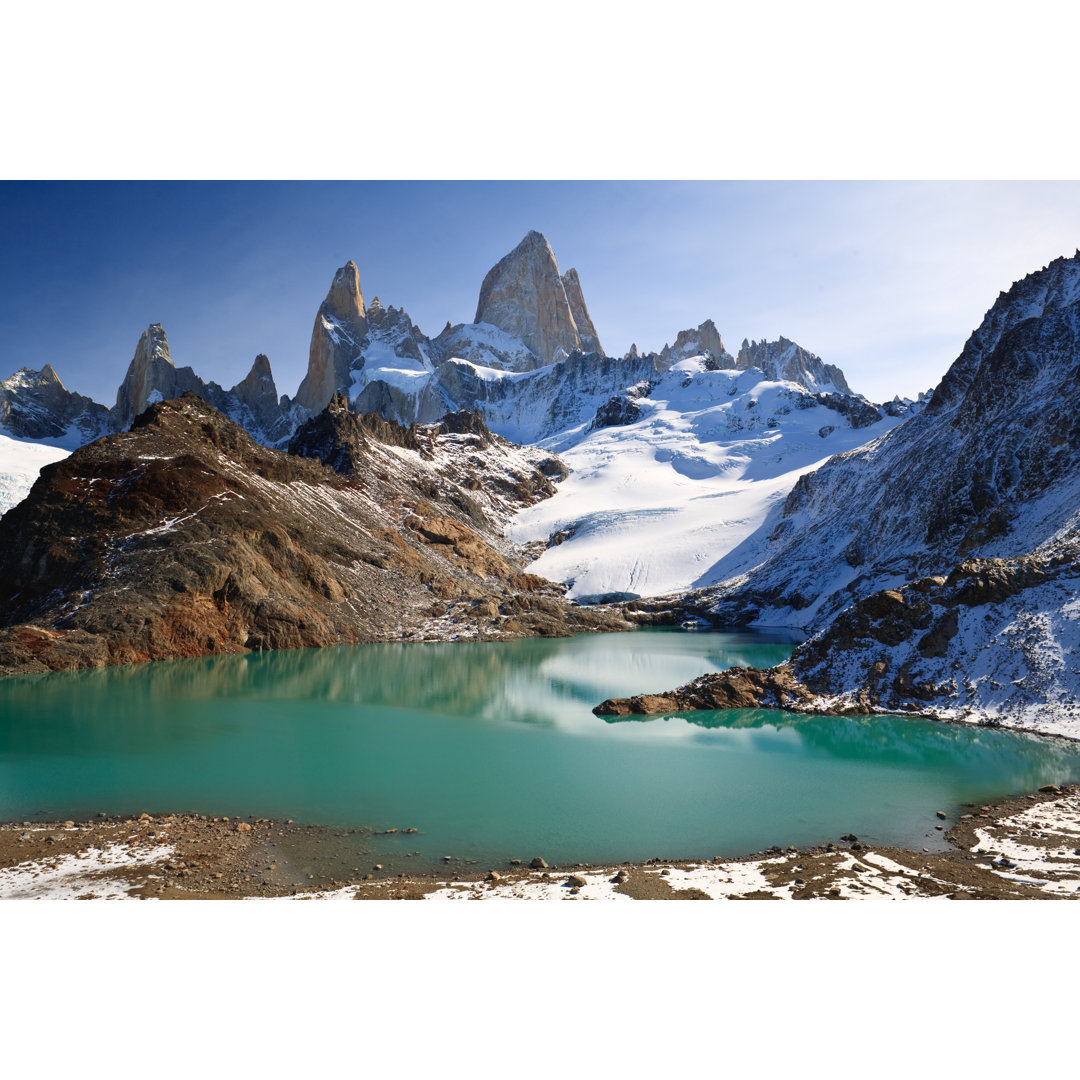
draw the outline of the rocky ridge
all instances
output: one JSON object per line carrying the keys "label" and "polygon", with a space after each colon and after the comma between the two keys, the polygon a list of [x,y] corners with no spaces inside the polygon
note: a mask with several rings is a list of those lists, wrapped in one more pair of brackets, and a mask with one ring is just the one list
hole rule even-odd
{"label": "rocky ridge", "polygon": [[[560,588],[522,571],[516,549],[494,534],[493,515],[448,477],[482,470],[503,477],[502,511],[545,494],[550,482],[529,464],[528,453],[494,443],[480,448],[476,434],[411,433],[430,448],[430,459],[408,445],[410,435],[391,429],[388,443],[370,422],[345,476],[314,458],[267,449],[192,392],[176,400],[157,403],[141,414],[129,432],[104,437],[45,469],[26,500],[0,518],[0,594],[4,615],[0,638],[0,673],[11,674],[230,652],[386,640],[565,633],[627,625],[611,612],[591,612],[564,603]],[[311,432],[305,449],[334,453]]]}
{"label": "rocky ridge", "polygon": [[744,340],[734,364],[739,370],[759,369],[768,380],[775,381],[783,380],[799,384],[814,392],[830,392],[848,396],[855,396],[838,366],[824,363],[820,358],[793,342],[781,336],[776,342],[752,342]]}
{"label": "rocky ridge", "polygon": [[[12,437],[45,441],[71,449],[105,433],[124,431],[147,405],[192,391],[241,425],[261,444],[283,448],[301,423],[324,408],[335,393],[344,393],[357,412],[375,411],[404,424],[435,422],[448,411],[480,409],[491,429],[517,441],[540,441],[587,424],[606,401],[633,386],[655,379],[679,360],[700,354],[718,368],[738,368],[743,361],[730,357],[712,320],[679,333],[674,344],[657,353],[639,354],[635,346],[623,358],[606,357],[588,311],[576,269],[561,273],[549,242],[540,233],[531,232],[489,272],[480,290],[475,323],[448,325],[435,339],[425,336],[402,309],[364,300],[356,263],[350,260],[336,272],[312,327],[307,372],[294,398],[278,395],[267,358],[260,353],[246,378],[229,390],[175,365],[163,327],[154,323],[143,333],[111,411],[64,389],[48,365],[40,374],[24,370],[5,382],[0,393],[0,425]],[[799,354],[793,363],[764,343],[755,358],[768,378],[804,380],[806,388],[838,391],[837,405],[851,402],[851,409],[876,409],[848,391],[842,374],[783,338],[776,348]]]}
{"label": "rocky ridge", "polygon": [[189,392],[194,393],[242,426],[265,445],[279,439],[287,429],[285,405],[289,399],[279,401],[268,358],[260,353],[245,379],[229,390],[224,390],[219,384],[202,380],[190,366],[177,368],[172,358],[166,333],[160,324],[151,324],[141,336],[109,417],[110,430],[115,432],[127,430],[138,415],[154,403],[175,398]]}
{"label": "rocky ridge", "polygon": [[73,449],[111,430],[111,419],[107,408],[82,395],[68,391],[50,364],[45,364],[39,372],[24,367],[0,383],[0,425],[11,438],[30,441],[45,441],[62,449]]}

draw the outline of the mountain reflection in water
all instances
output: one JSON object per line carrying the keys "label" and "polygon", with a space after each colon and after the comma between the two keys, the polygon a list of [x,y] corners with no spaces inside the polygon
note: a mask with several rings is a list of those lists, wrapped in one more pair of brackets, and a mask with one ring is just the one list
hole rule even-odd
{"label": "mountain reflection in water", "polygon": [[933,811],[1080,778],[1080,746],[1016,733],[887,717],[807,717],[768,711],[687,714],[644,722],[605,722],[590,711],[602,699],[670,689],[706,671],[738,665],[769,666],[786,658],[792,642],[781,634],[639,631],[632,633],[488,643],[394,644],[273,652],[0,680],[0,819],[88,817],[98,810],[115,813],[194,811],[215,815],[270,817],[373,829],[420,829],[370,838],[374,861],[407,856],[411,869],[440,866],[444,853],[494,866],[541,853],[550,862],[593,862],[741,854],[771,845],[819,843],[853,830],[872,842],[942,846]]}

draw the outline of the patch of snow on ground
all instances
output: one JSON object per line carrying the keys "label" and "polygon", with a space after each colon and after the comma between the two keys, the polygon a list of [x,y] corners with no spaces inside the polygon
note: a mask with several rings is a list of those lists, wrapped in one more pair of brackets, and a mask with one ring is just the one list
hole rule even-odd
{"label": "patch of snow on ground", "polygon": [[575,894],[571,893],[567,881],[568,875],[557,872],[546,880],[539,875],[525,880],[502,883],[494,882],[447,883],[444,887],[425,896],[425,900],[465,900],[478,899],[501,900],[551,900],[564,899],[631,900],[629,896],[615,891],[615,885],[609,880],[614,872],[610,870],[574,872],[587,883]]}
{"label": "patch of snow on ground", "polygon": [[[993,834],[983,829],[974,830],[977,842],[971,851],[990,856],[992,871],[1005,879],[1039,887],[1045,892],[1056,894],[1080,894],[1080,795],[1074,795],[1055,802],[1043,802],[999,822],[997,832]],[[1024,829],[1033,829],[1037,837],[1046,841],[1042,844],[1023,843],[1001,833],[1011,828],[1019,832]]]}
{"label": "patch of snow on ground", "polygon": [[111,876],[118,869],[135,869],[161,862],[173,856],[173,845],[167,844],[144,848],[135,848],[115,843],[110,843],[99,849],[92,849],[84,856],[68,854],[49,859],[30,861],[0,870],[0,899],[129,899],[133,884],[119,877]]}

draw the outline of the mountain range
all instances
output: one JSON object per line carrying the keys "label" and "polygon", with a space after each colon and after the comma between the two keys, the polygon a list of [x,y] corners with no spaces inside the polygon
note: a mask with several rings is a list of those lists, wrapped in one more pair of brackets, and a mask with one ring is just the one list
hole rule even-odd
{"label": "mountain range", "polygon": [[[111,409],[65,390],[52,367],[18,372],[1,385],[0,412],[9,477],[42,470],[29,495],[0,518],[1,669],[10,672],[242,649],[364,640],[567,632],[657,622],[791,627],[809,636],[786,664],[766,672],[736,670],[602,709],[611,712],[758,704],[814,711],[887,711],[1006,724],[1080,736],[1080,422],[1080,251],[1024,278],[999,296],[932,394],[875,405],[852,391],[843,373],[790,340],[745,341],[733,356],[710,319],[680,332],[658,353],[604,356],[576,272],[562,272],[545,238],[532,232],[485,276],[474,319],[425,337],[401,309],[364,301],[355,263],[339,268],[314,321],[307,372],[294,398],[278,396],[266,356],[230,391],[174,365],[162,326],[147,328]],[[62,454],[76,452],[43,467],[28,454]]]}
{"label": "mountain range", "polygon": [[[307,371],[294,397],[279,396],[266,355],[257,356],[247,377],[229,390],[174,363],[163,326],[152,323],[140,338],[112,408],[67,391],[49,364],[37,372],[23,369],[0,385],[0,432],[69,450],[107,434],[127,430],[138,415],[155,403],[192,391],[267,447],[285,449],[298,428],[341,393],[356,413],[373,412],[404,425],[437,423],[447,412],[478,411],[491,431],[519,443],[539,445],[562,454],[573,477],[542,510],[514,522],[511,536],[541,556],[536,572],[567,583],[575,599],[628,598],[716,583],[755,560],[761,527],[802,472],[893,427],[922,404],[899,400],[876,407],[851,390],[842,372],[789,340],[749,342],[731,356],[712,320],[679,332],[660,352],[606,357],[588,311],[577,270],[561,271],[547,238],[532,231],[483,278],[473,323],[449,324],[433,339],[421,333],[404,310],[363,298],[357,265],[351,260],[337,270],[312,326]],[[30,457],[11,454],[0,474],[7,477],[4,510],[29,490]]]}

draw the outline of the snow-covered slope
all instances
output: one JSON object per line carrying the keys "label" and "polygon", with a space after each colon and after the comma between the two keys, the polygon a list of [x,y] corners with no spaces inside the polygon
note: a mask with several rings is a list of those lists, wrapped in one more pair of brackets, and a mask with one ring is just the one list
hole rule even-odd
{"label": "snow-covered slope", "polygon": [[25,498],[43,466],[68,456],[69,451],[52,446],[16,440],[0,434],[0,514],[4,513]]}
{"label": "snow-covered slope", "polygon": [[816,394],[793,382],[767,380],[759,369],[717,368],[712,357],[698,356],[680,361],[654,383],[608,404],[598,418],[611,426],[583,425],[547,439],[542,444],[558,452],[573,472],[554,497],[516,516],[509,535],[520,544],[541,541],[550,546],[529,569],[544,577],[569,582],[574,598],[589,599],[612,595],[651,596],[716,583],[763,561],[771,523],[799,476],[818,467],[833,453],[855,447],[893,428],[902,417],[885,415],[860,399]]}
{"label": "snow-covered slope", "polygon": [[999,297],[921,413],[866,446],[838,456],[794,487],[773,533],[768,558],[744,578],[735,578],[695,601],[719,618],[816,629],[853,600],[924,576],[949,572],[962,558],[1013,557],[1029,553],[1063,529],[1076,510],[1080,459],[1080,252],[1026,278]]}

